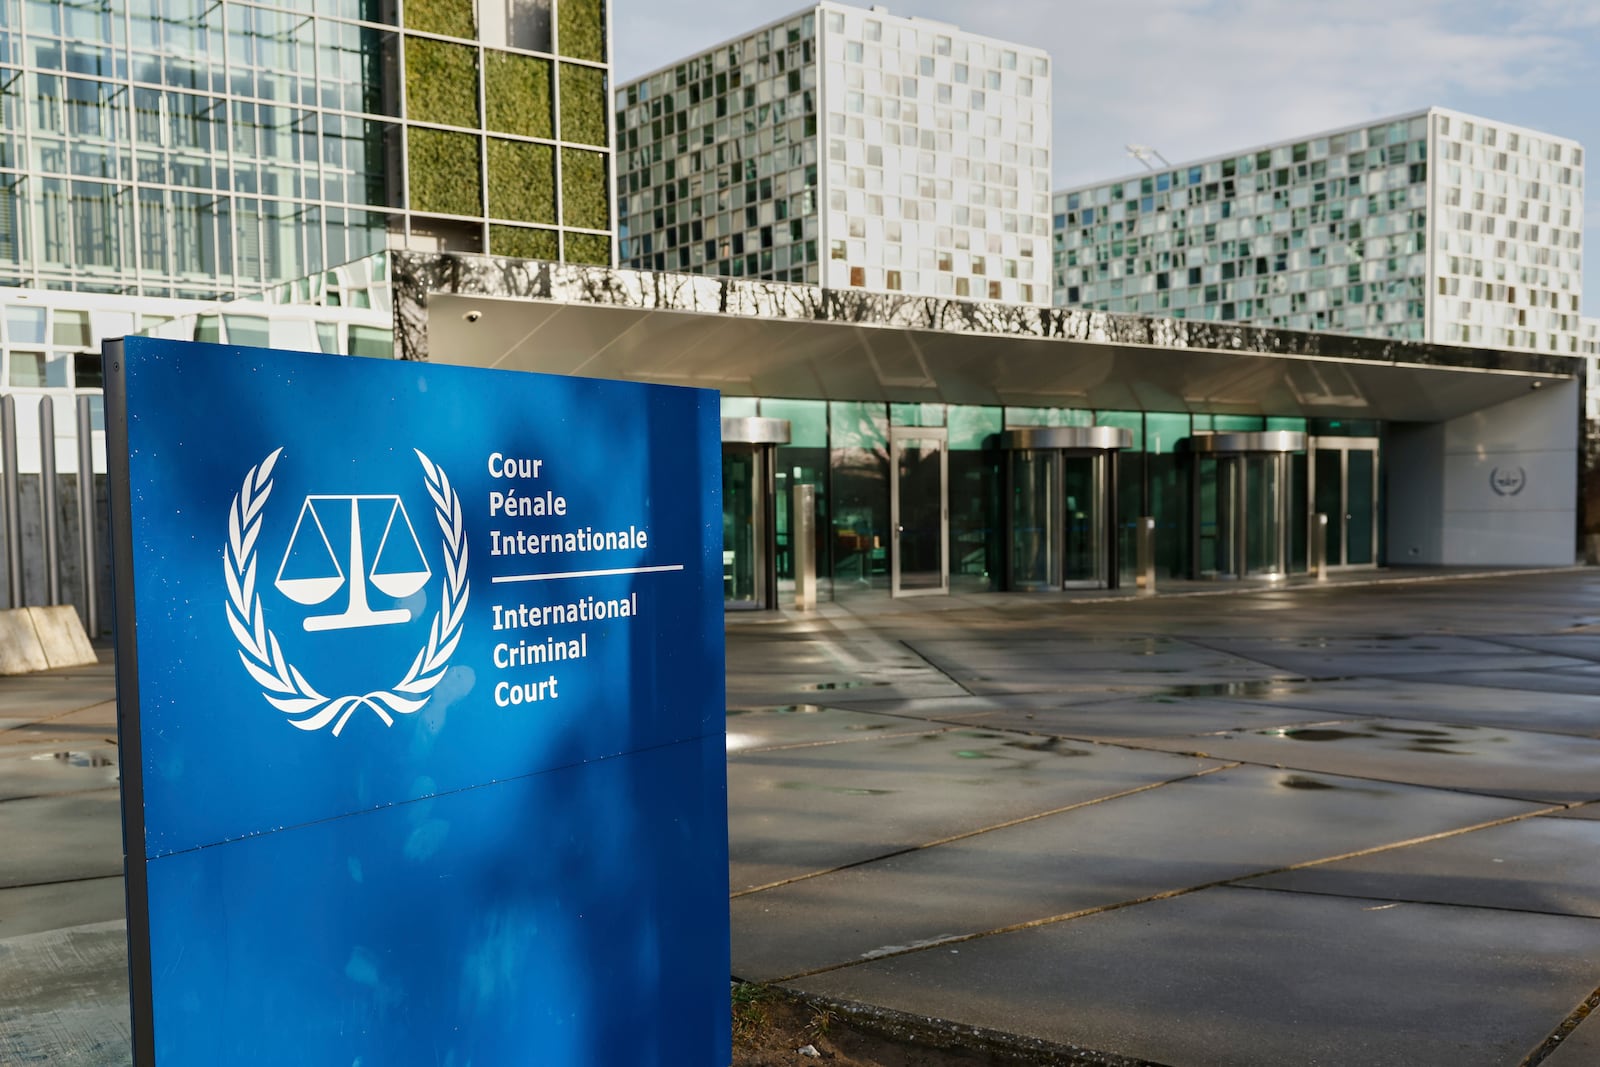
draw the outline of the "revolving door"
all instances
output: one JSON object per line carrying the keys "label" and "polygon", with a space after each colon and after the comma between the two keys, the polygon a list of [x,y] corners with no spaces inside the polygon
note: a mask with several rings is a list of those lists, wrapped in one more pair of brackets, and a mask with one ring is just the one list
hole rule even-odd
{"label": "revolving door", "polygon": [[1132,446],[1131,430],[1109,427],[1043,427],[1011,430],[1001,435],[1004,503],[1003,516],[1006,530],[1003,588],[1015,591],[1039,591],[1078,588],[1114,588],[1118,583],[1117,538],[1117,465],[1119,450]]}
{"label": "revolving door", "polygon": [[1295,453],[1305,452],[1305,434],[1289,431],[1201,434],[1190,439],[1191,465],[1191,522],[1193,577],[1214,579],[1281,578],[1290,572],[1290,545],[1297,497]]}
{"label": "revolving door", "polygon": [[774,455],[777,447],[790,441],[790,423],[782,419],[725,417],[721,420],[724,596],[726,610],[776,608],[776,521],[774,480]]}

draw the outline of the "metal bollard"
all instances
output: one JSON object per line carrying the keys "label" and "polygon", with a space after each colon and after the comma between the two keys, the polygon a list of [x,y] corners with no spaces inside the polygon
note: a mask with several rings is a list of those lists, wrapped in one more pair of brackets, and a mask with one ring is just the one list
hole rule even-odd
{"label": "metal bollard", "polygon": [[1145,516],[1137,518],[1135,526],[1136,585],[1142,595],[1150,595],[1155,593],[1155,563],[1154,540],[1155,521],[1153,517]]}
{"label": "metal bollard", "polygon": [[813,610],[816,605],[815,501],[815,486],[807,484],[795,484],[792,490],[792,502],[790,518],[790,544],[794,562],[794,607],[798,610]]}
{"label": "metal bollard", "polygon": [[95,499],[95,484],[92,415],[93,396],[80,396],[77,400],[77,437],[78,503],[84,600],[83,609],[88,636],[92,639],[100,636],[98,594],[98,553]]}
{"label": "metal bollard", "polygon": [[1312,517],[1310,532],[1310,569],[1318,581],[1325,581],[1327,577],[1327,540],[1328,516],[1324,513],[1315,513]]}
{"label": "metal bollard", "polygon": [[0,505],[3,509],[4,519],[3,533],[5,544],[8,586],[8,608],[24,607],[23,562],[21,539],[20,493],[17,463],[17,431],[15,397],[11,395],[0,396],[0,468]]}
{"label": "metal bollard", "polygon": [[42,537],[46,585],[46,604],[53,606],[60,603],[59,553],[57,511],[57,476],[56,445],[54,429],[54,402],[48,395],[39,400],[40,447],[41,451],[40,477],[41,481]]}

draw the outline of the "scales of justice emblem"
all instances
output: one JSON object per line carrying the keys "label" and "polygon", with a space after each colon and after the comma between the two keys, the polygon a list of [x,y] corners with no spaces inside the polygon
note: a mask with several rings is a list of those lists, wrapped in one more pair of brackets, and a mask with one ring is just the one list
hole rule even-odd
{"label": "scales of justice emblem", "polygon": [[[228,540],[224,554],[228,622],[238,643],[241,662],[262,690],[262,696],[300,730],[315,731],[330,726],[336,737],[356,712],[367,707],[386,725],[422,709],[443,677],[461,636],[470,587],[467,578],[467,548],[460,500],[442,469],[416,450],[440,532],[444,569],[442,591],[425,646],[418,651],[404,677],[390,687],[334,696],[325,695],[285,658],[277,637],[266,624],[257,582],[257,545],[281,447],[249,471],[229,510]],[[309,633],[382,627],[409,622],[415,617],[410,606],[373,608],[371,590],[398,601],[422,592],[434,576],[405,504],[398,494],[313,494],[305,496],[272,585],[287,599],[306,608],[325,605],[346,589],[343,610],[305,616],[301,626]],[[367,548],[376,539],[369,564]]]}
{"label": "scales of justice emblem", "polygon": [[[307,607],[327,603],[342,587],[349,586],[348,603],[343,613],[307,616],[302,625],[308,631],[357,628],[409,622],[413,613],[406,607],[374,611],[368,603],[368,583],[390,598],[403,599],[422,590],[431,574],[407,511],[398,495],[309,495],[305,498],[274,584],[288,598]],[[369,530],[377,519],[384,529],[370,568],[365,565],[362,516],[365,511]],[[348,522],[347,575],[329,533],[330,527],[337,531],[341,520]]]}

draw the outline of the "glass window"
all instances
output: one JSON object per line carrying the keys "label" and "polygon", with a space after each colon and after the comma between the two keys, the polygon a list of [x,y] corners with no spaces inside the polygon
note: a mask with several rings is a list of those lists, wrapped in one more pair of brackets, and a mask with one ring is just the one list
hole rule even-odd
{"label": "glass window", "polygon": [[948,411],[949,445],[952,451],[965,450],[980,450],[986,447],[989,438],[1001,432],[1003,427],[1003,408],[996,407],[951,406]]}
{"label": "glass window", "polygon": [[376,358],[393,358],[393,332],[388,329],[353,324],[349,327],[350,339],[350,355]]}
{"label": "glass window", "polygon": [[45,355],[41,352],[13,351],[9,357],[9,367],[8,384],[13,387],[42,387],[45,383]]}
{"label": "glass window", "polygon": [[91,344],[89,318],[87,311],[79,310],[56,309],[52,331],[52,343],[59,346],[70,347],[87,347]]}
{"label": "glass window", "polygon": [[824,448],[828,446],[828,414],[826,401],[813,400],[787,400],[766,398],[760,401],[759,408],[762,417],[784,419],[791,423],[791,447]]}
{"label": "glass window", "polygon": [[229,344],[259,347],[268,347],[270,343],[270,331],[268,321],[265,317],[233,315],[224,315],[224,322],[226,326]]}
{"label": "glass window", "polygon": [[44,344],[46,339],[46,310],[41,308],[11,306],[5,310],[6,338],[11,344]]}
{"label": "glass window", "polygon": [[890,404],[891,425],[911,427],[942,427],[946,425],[946,405],[935,403],[914,403],[910,404]]}
{"label": "glass window", "polygon": [[1145,417],[1145,447],[1148,452],[1158,454],[1168,454],[1174,452],[1179,441],[1191,435],[1191,424],[1190,415],[1183,413],[1147,413]]}
{"label": "glass window", "polygon": [[197,317],[194,330],[194,340],[198,342],[221,342],[221,321],[220,316],[213,314],[202,314]]}

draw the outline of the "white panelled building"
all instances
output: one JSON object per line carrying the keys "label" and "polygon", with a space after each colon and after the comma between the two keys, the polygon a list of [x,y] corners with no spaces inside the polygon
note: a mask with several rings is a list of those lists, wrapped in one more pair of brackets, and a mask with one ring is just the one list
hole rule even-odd
{"label": "white panelled building", "polygon": [[1051,60],[1042,50],[967,33],[951,25],[825,2],[689,57],[617,89],[619,261],[637,268],[821,284],[826,287],[1046,305],[1050,302]]}
{"label": "white panelled building", "polygon": [[1053,209],[1056,304],[1160,316],[1226,321],[1568,355],[1579,353],[1583,212],[1583,148],[1573,140],[1438,108],[1430,109],[1055,193]]}

